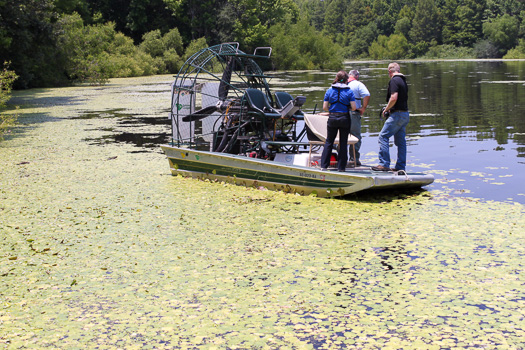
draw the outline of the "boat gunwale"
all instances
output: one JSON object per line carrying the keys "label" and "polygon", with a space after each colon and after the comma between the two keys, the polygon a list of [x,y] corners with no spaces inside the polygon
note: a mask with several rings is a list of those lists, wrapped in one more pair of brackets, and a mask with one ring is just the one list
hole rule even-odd
{"label": "boat gunwale", "polygon": [[[405,176],[428,176],[433,177],[432,175],[421,172],[407,172],[406,175],[394,175],[393,171],[388,172],[382,171],[375,171],[370,168],[366,169],[357,169],[353,168],[347,169],[343,172],[340,172],[335,169],[323,170],[319,168],[291,164],[287,164],[271,160],[256,158],[252,158],[247,156],[234,154],[206,151],[164,144],[160,148],[185,151],[223,158],[229,158],[254,163],[254,162],[280,168],[293,168],[334,175],[340,176],[351,175],[358,177],[365,177],[367,178],[371,176],[378,177]],[[308,152],[300,152],[304,154]]]}

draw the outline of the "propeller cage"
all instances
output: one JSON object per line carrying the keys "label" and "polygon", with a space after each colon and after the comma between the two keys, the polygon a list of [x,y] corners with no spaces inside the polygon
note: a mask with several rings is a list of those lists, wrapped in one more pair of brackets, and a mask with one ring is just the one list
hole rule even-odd
{"label": "propeller cage", "polygon": [[255,60],[263,58],[269,59],[271,52],[271,48],[257,48],[253,54],[247,54],[239,50],[238,43],[225,43],[203,49],[193,55],[184,63],[176,77],[171,89],[172,97],[170,115],[172,123],[172,143],[178,146],[185,146],[201,150],[234,153],[243,153],[250,152],[259,147],[259,142],[270,132],[262,119],[250,115],[245,94],[247,89],[256,89],[262,91],[270,103],[274,105],[267,78]]}

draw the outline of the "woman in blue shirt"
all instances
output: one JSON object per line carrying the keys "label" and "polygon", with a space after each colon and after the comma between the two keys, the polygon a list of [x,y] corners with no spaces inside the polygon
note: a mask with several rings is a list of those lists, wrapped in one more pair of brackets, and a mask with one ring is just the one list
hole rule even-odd
{"label": "woman in blue shirt", "polygon": [[334,142],[339,132],[339,141],[338,164],[337,162],[338,171],[345,171],[348,160],[348,149],[347,144],[350,127],[350,119],[349,110],[356,110],[356,105],[354,95],[347,83],[349,76],[345,71],[339,71],[331,86],[327,91],[324,98],[323,109],[329,112],[329,118],[327,122],[327,135],[321,159],[321,166],[322,170],[326,170],[329,166]]}

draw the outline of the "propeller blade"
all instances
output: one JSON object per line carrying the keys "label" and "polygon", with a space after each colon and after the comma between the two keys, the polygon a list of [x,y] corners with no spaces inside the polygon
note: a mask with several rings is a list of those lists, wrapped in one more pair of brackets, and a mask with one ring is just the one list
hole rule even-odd
{"label": "propeller blade", "polygon": [[207,117],[213,113],[217,111],[217,107],[212,105],[204,108],[194,113],[184,116],[182,119],[183,122],[188,122],[195,121],[206,118]]}
{"label": "propeller blade", "polygon": [[220,84],[219,83],[218,95],[219,99],[223,101],[227,98],[231,80],[232,73],[234,69],[235,64],[235,60],[233,57],[229,57],[227,65],[223,73]]}

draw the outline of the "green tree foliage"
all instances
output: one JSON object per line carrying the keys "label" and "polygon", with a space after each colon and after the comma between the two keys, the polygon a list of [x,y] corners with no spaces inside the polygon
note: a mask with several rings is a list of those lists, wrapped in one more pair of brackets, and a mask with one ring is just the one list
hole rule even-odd
{"label": "green tree foliage", "polygon": [[65,68],[68,76],[71,80],[96,84],[105,83],[109,78],[155,74],[158,70],[152,57],[139,49],[134,45],[132,39],[116,31],[113,23],[90,25],[84,25],[81,17],[77,14],[63,16],[59,22],[63,31],[59,38],[60,46],[68,58]]}
{"label": "green tree foliage", "polygon": [[519,22],[517,18],[513,17],[508,14],[505,14],[497,18],[483,24],[483,32],[486,38],[496,46],[502,54],[506,52],[517,44],[519,31]]}
{"label": "green tree foliage", "polygon": [[351,0],[348,6],[348,12],[345,13],[345,30],[350,33],[354,32],[360,28],[364,27],[375,21],[376,15],[373,10],[368,1],[362,0]]}
{"label": "green tree foliage", "polygon": [[182,57],[183,53],[183,47],[182,38],[177,28],[174,28],[164,35],[161,34],[160,30],[157,30],[144,34],[142,43],[140,45],[140,49],[147,54],[154,58],[158,73],[177,73],[184,62]]}
{"label": "green tree foliage", "polygon": [[374,0],[372,8],[375,14],[377,26],[381,34],[388,36],[394,33],[396,23],[398,19],[398,15],[403,5],[402,1],[396,0]]}
{"label": "green tree foliage", "polygon": [[509,59],[525,59],[525,39],[520,39],[518,45],[514,48],[508,51],[506,55],[502,58]]}
{"label": "green tree foliage", "polygon": [[314,26],[316,30],[321,31],[324,26],[324,19],[326,8],[325,10],[326,1],[310,0],[305,0],[307,1],[297,3],[299,7],[300,13],[300,17],[308,21],[312,25]]}
{"label": "green tree foliage", "polygon": [[268,28],[274,24],[289,21],[296,21],[299,15],[299,9],[293,0],[217,0],[213,1],[191,0],[164,0],[168,8],[172,10],[179,30],[185,43],[204,37],[210,45],[226,42],[237,41],[247,51],[252,51],[255,47],[268,45],[269,40],[268,33]]}
{"label": "green tree foliage", "polygon": [[190,43],[186,49],[184,56],[184,61],[188,60],[191,56],[203,49],[209,46],[209,45],[206,40],[207,39],[203,37],[198,39],[197,39],[190,42]]}
{"label": "green tree foliage", "polygon": [[143,40],[140,46],[141,49],[153,57],[158,57],[162,55],[166,49],[165,43],[163,42],[162,37],[160,30],[154,30],[143,35]]}
{"label": "green tree foliage", "polygon": [[349,12],[348,4],[348,0],[333,0],[328,3],[325,14],[324,25],[324,31],[333,39],[335,39],[337,35],[344,32],[346,27],[346,18],[345,14]]}
{"label": "green tree foliage", "polygon": [[62,70],[63,60],[56,45],[56,38],[53,23],[56,18],[51,0],[22,0],[10,1],[2,0],[0,4],[0,62],[11,61],[11,69],[15,71],[19,77],[15,83],[15,87],[20,88],[36,87],[48,85],[57,85],[67,80]]}
{"label": "green tree foliage", "polygon": [[340,47],[334,45],[328,37],[318,32],[315,28],[304,21],[300,21],[295,24],[288,23],[286,24],[278,24],[271,27],[270,32],[272,38],[271,43],[273,49],[272,58],[276,69],[326,69],[337,70],[341,68],[343,59]]}
{"label": "green tree foliage", "polygon": [[415,8],[415,13],[412,22],[412,27],[409,32],[409,36],[412,42],[415,43],[424,42],[429,43],[432,41],[440,41],[440,33],[439,29],[441,25],[440,15],[436,6],[434,0],[418,0],[417,4]]}
{"label": "green tree foliage", "polygon": [[[12,71],[8,69],[8,64],[4,62],[4,68],[0,72],[0,112],[6,107],[6,103],[10,98],[11,89],[14,81],[17,79],[17,75]],[[15,125],[17,117],[16,113],[14,114],[1,113],[0,116],[0,141],[3,140],[5,134]]]}
{"label": "green tree foliage", "polygon": [[[148,32],[158,29],[164,33],[180,24],[174,16],[172,11],[167,3],[163,0],[85,0],[88,2],[92,16],[98,16],[98,23],[105,23],[110,22],[114,23],[115,30],[124,34],[132,38],[136,44],[140,42],[143,35]],[[67,2],[72,0],[63,0]]]}
{"label": "green tree foliage", "polygon": [[[525,39],[525,1],[521,0],[59,0],[0,0],[0,62],[12,61],[11,67],[19,77],[15,83],[15,88],[61,85],[74,81],[104,82],[110,77],[175,72],[192,51],[202,46],[237,41],[244,52],[253,52],[255,47],[275,44],[273,61],[277,67],[335,67],[341,59],[341,52],[345,57],[360,58],[400,58],[474,55],[478,57],[500,57],[508,52],[515,56],[521,52],[521,39]],[[321,42],[314,45],[305,33]],[[310,48],[303,47],[306,42]]]}
{"label": "green tree foliage", "polygon": [[512,16],[519,16],[521,11],[525,10],[525,2],[521,0],[486,0],[485,17],[488,18],[494,18],[499,17],[505,14]]}
{"label": "green tree foliage", "polygon": [[443,59],[466,58],[470,58],[474,56],[473,49],[464,47],[457,47],[453,45],[436,45],[430,47],[428,51],[425,55],[421,56],[421,58],[428,59],[436,59],[440,58]]}
{"label": "green tree foliage", "polygon": [[349,57],[368,57],[368,51],[370,44],[375,41],[379,34],[379,30],[375,22],[372,22],[367,25],[359,28],[353,33],[349,36],[348,41],[347,48],[346,52]]}
{"label": "green tree foliage", "polygon": [[383,60],[388,59],[395,60],[406,57],[409,47],[408,40],[402,35],[398,34],[394,34],[388,37],[383,35],[379,36],[377,40],[372,43],[369,50],[369,54],[371,58],[376,59]]}
{"label": "green tree foliage", "polygon": [[484,10],[484,1],[474,0],[445,0],[444,13],[443,34],[443,42],[446,44],[452,44],[458,46],[472,46],[482,35],[482,22]]}
{"label": "green tree foliage", "polygon": [[86,22],[91,22],[91,18],[90,14],[89,5],[87,0],[55,0],[53,1],[55,9],[59,14],[70,14],[77,13],[81,15],[82,19]]}
{"label": "green tree foliage", "polygon": [[233,41],[237,41],[246,51],[250,52],[259,46],[267,46],[270,41],[268,30],[274,24],[293,21],[297,19],[299,11],[295,3],[291,0],[229,0],[230,7],[228,9],[229,13],[223,13],[223,16],[228,16],[233,23],[231,27],[231,34],[229,34]]}
{"label": "green tree foliage", "polygon": [[[441,26],[441,20],[440,15],[434,0],[418,0],[417,3],[412,21],[412,27],[408,32],[408,36],[412,45],[411,50],[417,57],[427,52],[430,46],[436,46],[437,43],[441,41],[441,33],[439,29]],[[399,20],[397,24],[401,24]],[[402,28],[406,30],[408,28]]]}
{"label": "green tree foliage", "polygon": [[412,20],[407,17],[401,17],[397,22],[395,28],[395,34],[400,34],[406,37],[409,37],[409,35],[412,25]]}
{"label": "green tree foliage", "polygon": [[474,54],[476,58],[488,58],[499,57],[501,56],[500,51],[496,45],[489,40],[484,39],[479,41],[474,45],[473,50]]}
{"label": "green tree foliage", "polygon": [[211,38],[217,37],[218,15],[219,12],[226,2],[226,0],[180,0],[173,2],[170,4],[176,3],[177,10],[175,14],[177,26],[185,38],[187,42],[198,39],[202,37]]}

